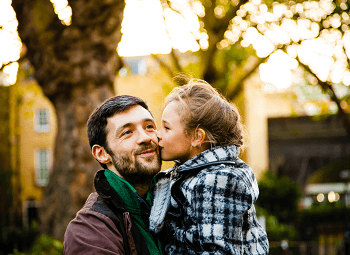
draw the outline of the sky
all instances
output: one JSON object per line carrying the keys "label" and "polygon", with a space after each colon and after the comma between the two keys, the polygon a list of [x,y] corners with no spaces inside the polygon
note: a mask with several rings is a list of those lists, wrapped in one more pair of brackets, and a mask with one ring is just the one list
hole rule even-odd
{"label": "sky", "polygon": [[[294,58],[297,53],[301,60],[317,72],[320,78],[325,80],[330,77],[335,82],[342,82],[346,85],[350,85],[350,73],[344,70],[344,59],[332,57],[337,54],[342,55],[339,49],[345,41],[336,34],[326,35],[320,39],[314,39],[317,28],[311,24],[287,20],[279,27],[273,27],[263,35],[254,28],[247,28],[244,20],[238,14],[233,23],[243,34],[242,47],[252,45],[256,51],[258,56],[263,57],[269,55],[274,49],[274,43],[282,43],[287,40],[298,38],[307,38],[300,47],[292,46],[287,49],[288,54],[279,50],[270,56],[267,62],[260,66],[260,77],[263,82],[273,84],[277,91],[282,91],[290,87],[292,80],[292,72],[298,67],[298,63]],[[202,10],[199,5],[190,11],[187,0],[177,0],[177,4],[183,9],[183,16],[168,9],[165,9],[163,18],[160,0],[126,0],[126,4],[122,26],[122,39],[117,49],[120,56],[136,56],[154,54],[168,54],[172,47],[182,52],[198,50],[207,47],[207,39],[205,34],[201,33],[197,15],[201,15]],[[12,61],[16,61],[19,57],[21,47],[16,30],[17,24],[14,11],[11,6],[11,0],[0,0],[0,24],[3,28],[0,32],[0,62],[5,63]],[[282,5],[276,5],[272,12],[267,12],[267,8],[260,4],[260,0],[253,0],[242,9],[246,12],[258,7],[257,19],[270,20],[278,18],[285,10]],[[58,15],[64,24],[69,25],[72,12],[66,0],[51,0]],[[3,70],[10,75],[10,84],[15,83],[18,64],[14,63]],[[234,32],[225,34],[227,40],[236,40]],[[329,7],[329,0],[319,0],[324,2],[325,12]],[[347,47],[350,53],[350,33],[345,37],[349,39]],[[194,35],[200,39],[200,44],[196,42]],[[326,38],[333,38],[332,41]]]}

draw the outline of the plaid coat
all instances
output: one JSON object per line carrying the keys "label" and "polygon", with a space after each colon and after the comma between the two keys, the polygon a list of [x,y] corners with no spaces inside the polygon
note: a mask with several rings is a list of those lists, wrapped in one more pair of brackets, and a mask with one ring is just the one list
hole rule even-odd
{"label": "plaid coat", "polygon": [[[166,172],[162,178],[169,178],[171,191],[170,205],[165,216],[166,230],[171,236],[164,245],[166,254],[240,254],[257,255],[268,254],[269,245],[266,233],[258,222],[254,205],[259,193],[257,182],[252,169],[238,157],[239,148],[233,145],[224,147],[216,147],[212,150],[204,151],[181,165],[177,163],[171,170]],[[157,206],[157,197],[155,193],[155,206]],[[157,212],[161,211],[158,207]]]}

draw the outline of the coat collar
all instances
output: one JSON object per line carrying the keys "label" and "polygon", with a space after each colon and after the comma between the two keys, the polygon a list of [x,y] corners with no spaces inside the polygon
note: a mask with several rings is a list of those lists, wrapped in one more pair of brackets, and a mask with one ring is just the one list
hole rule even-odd
{"label": "coat collar", "polygon": [[126,211],[124,202],[123,201],[119,195],[111,186],[107,180],[104,173],[105,170],[100,170],[96,173],[95,177],[94,182],[95,189],[99,196],[108,204],[113,204],[116,208],[117,209],[122,211]]}
{"label": "coat collar", "polygon": [[178,161],[175,162],[173,169],[177,168],[177,172],[179,173],[191,170],[198,169],[211,165],[224,163],[223,164],[235,162],[240,152],[240,148],[234,145],[227,146],[222,146],[224,147],[219,146],[212,148],[214,149],[209,149],[195,156],[182,164]]}

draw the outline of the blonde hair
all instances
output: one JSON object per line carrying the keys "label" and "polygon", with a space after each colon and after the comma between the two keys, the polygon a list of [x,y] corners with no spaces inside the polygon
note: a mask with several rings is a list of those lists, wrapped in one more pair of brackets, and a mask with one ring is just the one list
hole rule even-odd
{"label": "blonde hair", "polygon": [[192,79],[185,85],[174,88],[170,94],[165,99],[166,105],[177,100],[180,104],[179,112],[182,116],[181,120],[184,125],[186,134],[189,135],[197,128],[202,128],[206,133],[208,148],[212,148],[218,146],[235,145],[239,147],[243,146],[243,131],[240,116],[236,107],[230,103],[208,83],[202,80]]}

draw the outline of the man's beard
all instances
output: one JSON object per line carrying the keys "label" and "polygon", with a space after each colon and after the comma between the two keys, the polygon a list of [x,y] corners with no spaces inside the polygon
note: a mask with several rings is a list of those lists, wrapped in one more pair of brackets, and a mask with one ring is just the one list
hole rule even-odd
{"label": "man's beard", "polygon": [[[115,168],[123,178],[131,184],[143,184],[148,182],[160,171],[161,167],[161,161],[159,153],[159,150],[157,146],[152,144],[147,145],[143,145],[131,156],[126,153],[124,154],[118,153],[117,155],[112,152],[108,154],[110,154],[112,158],[112,162]],[[143,151],[147,150],[149,149],[155,149],[156,154],[150,157],[140,159],[136,156]]]}

